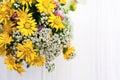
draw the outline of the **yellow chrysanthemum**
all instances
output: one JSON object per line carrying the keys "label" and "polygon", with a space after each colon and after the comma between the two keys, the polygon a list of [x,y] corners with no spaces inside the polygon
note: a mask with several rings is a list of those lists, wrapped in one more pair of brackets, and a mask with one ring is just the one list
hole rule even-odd
{"label": "yellow chrysanthemum", "polygon": [[9,19],[10,21],[10,19],[12,15],[12,4],[8,2],[0,2],[0,23],[4,21],[6,23]]}
{"label": "yellow chrysanthemum", "polygon": [[20,9],[17,11],[16,12],[18,16],[18,19],[27,19],[32,17],[32,13],[28,13],[29,9],[28,7],[25,8],[24,6],[21,11],[21,9]]}
{"label": "yellow chrysanthemum", "polygon": [[12,37],[11,37],[6,33],[1,33],[0,36],[0,55],[5,56],[6,54],[6,45],[10,43],[12,41]]}
{"label": "yellow chrysanthemum", "polygon": [[25,10],[24,6],[22,10],[19,9],[19,11],[17,11],[18,15],[19,22],[17,22],[18,26],[17,25],[18,31],[20,31],[22,35],[29,36],[31,36],[33,34],[35,34],[33,33],[37,30],[36,25],[36,23],[34,19],[32,19],[32,14],[27,12],[29,11],[28,6]]}
{"label": "yellow chrysanthemum", "polygon": [[59,0],[61,4],[66,4],[66,0]]}
{"label": "yellow chrysanthemum", "polygon": [[38,67],[36,66],[40,67],[38,66],[43,66],[45,62],[46,59],[44,57],[37,55],[35,55],[35,58],[30,62],[30,66],[31,65]]}
{"label": "yellow chrysanthemum", "polygon": [[51,27],[56,29],[57,32],[59,28],[61,31],[63,28],[64,30],[65,26],[62,22],[62,20],[60,16],[56,16],[52,14],[48,19],[48,23],[49,22]]}
{"label": "yellow chrysanthemum", "polygon": [[6,46],[6,44],[8,44],[12,41],[12,37],[11,37],[6,33],[1,33],[0,36],[0,47]]}
{"label": "yellow chrysanthemum", "polygon": [[75,50],[74,47],[72,47],[69,45],[66,52],[64,54],[64,59],[69,59],[73,54]]}
{"label": "yellow chrysanthemum", "polygon": [[39,12],[42,13],[43,12],[47,13],[51,13],[54,9],[56,6],[54,3],[54,0],[37,0],[38,4],[36,4],[36,8],[37,7]]}
{"label": "yellow chrysanthemum", "polygon": [[6,24],[3,25],[3,27],[2,32],[5,33],[11,34],[13,29],[14,23],[10,21],[7,21]]}
{"label": "yellow chrysanthemum", "polygon": [[12,58],[14,57],[10,55],[8,56],[7,57],[4,62],[6,65],[7,63],[7,69],[10,70],[15,70],[19,73],[22,74],[20,73],[24,72],[26,71],[22,68],[23,64],[21,63],[16,63],[16,59],[14,58]]}
{"label": "yellow chrysanthemum", "polygon": [[14,60],[13,55],[12,57],[11,55],[7,57],[4,62],[5,62],[6,65],[7,63],[7,69],[12,70],[14,69],[15,59]]}
{"label": "yellow chrysanthemum", "polygon": [[5,46],[0,46],[0,56],[6,56],[7,52]]}
{"label": "yellow chrysanthemum", "polygon": [[17,63],[16,65],[15,63],[14,70],[15,70],[20,74],[26,71],[22,68],[23,64],[21,63]]}
{"label": "yellow chrysanthemum", "polygon": [[20,31],[22,35],[29,36],[33,35],[34,33],[37,29],[35,20],[31,18],[26,19],[28,20],[24,19],[20,19],[20,21],[16,24],[18,24],[17,29],[18,27],[18,31]]}
{"label": "yellow chrysanthemum", "polygon": [[23,44],[18,43],[17,47],[16,47],[18,51],[17,53],[16,53],[18,58],[20,59],[24,59],[27,63],[30,63],[34,58],[36,53],[34,49],[33,50],[33,45],[31,41],[29,40],[25,40],[27,41],[23,42]]}

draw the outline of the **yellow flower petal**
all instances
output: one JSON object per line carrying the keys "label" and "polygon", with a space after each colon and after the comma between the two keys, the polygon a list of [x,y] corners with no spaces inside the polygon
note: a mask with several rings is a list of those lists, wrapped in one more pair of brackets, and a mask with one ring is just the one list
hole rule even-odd
{"label": "yellow flower petal", "polygon": [[56,16],[53,14],[48,18],[48,22],[51,24],[49,24],[51,28],[55,28],[57,32],[59,28],[61,31],[63,28],[64,30],[65,26],[62,22],[62,20],[60,16]]}
{"label": "yellow flower petal", "polygon": [[74,47],[72,47],[69,45],[66,52],[64,54],[64,59],[69,59],[73,54],[75,50]]}
{"label": "yellow flower petal", "polygon": [[27,63],[30,63],[34,58],[36,53],[34,49],[33,50],[33,45],[31,41],[29,40],[25,40],[27,41],[23,42],[23,44],[18,44],[16,48],[17,48],[18,52],[16,53],[18,58],[20,59],[24,59]]}
{"label": "yellow flower petal", "polygon": [[61,5],[62,4],[66,4],[66,0],[60,0]]}
{"label": "yellow flower petal", "polygon": [[42,13],[43,12],[48,13],[52,13],[52,12],[56,6],[54,3],[54,0],[37,0],[38,4],[36,4],[36,8],[37,7],[39,12]]}

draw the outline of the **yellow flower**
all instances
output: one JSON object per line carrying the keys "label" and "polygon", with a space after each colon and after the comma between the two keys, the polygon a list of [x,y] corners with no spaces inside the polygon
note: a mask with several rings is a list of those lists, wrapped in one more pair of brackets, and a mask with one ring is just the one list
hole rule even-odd
{"label": "yellow flower", "polygon": [[5,59],[4,63],[7,64],[7,69],[9,70],[13,70],[14,69],[15,59],[10,55],[6,58]]}
{"label": "yellow flower", "polygon": [[61,5],[62,4],[66,4],[66,0],[60,0]]}
{"label": "yellow flower", "polygon": [[20,75],[23,71],[24,72],[26,71],[22,68],[23,64],[21,63],[17,63],[16,65],[15,63],[14,70],[16,70]]}
{"label": "yellow flower", "polygon": [[13,40],[12,39],[7,33],[1,33],[0,36],[0,55],[5,56],[6,54],[6,45],[9,44],[11,44],[9,43]]}
{"label": "yellow flower", "polygon": [[0,46],[0,56],[6,56],[7,52],[5,46]]}
{"label": "yellow flower", "polygon": [[45,62],[45,58],[41,56],[37,55],[35,55],[35,57],[30,63],[30,65],[37,66],[35,67],[39,66],[43,66]]}
{"label": "yellow flower", "polygon": [[4,63],[7,64],[7,69],[10,70],[15,70],[19,73],[21,74],[21,73],[26,71],[22,68],[23,64],[21,63],[16,63],[16,59],[11,55],[9,55],[8,57],[7,55],[7,59],[6,57]]}
{"label": "yellow flower", "polygon": [[66,52],[64,54],[64,59],[69,59],[73,54],[75,50],[74,47],[72,47],[69,45]]}
{"label": "yellow flower", "polygon": [[6,33],[1,33],[0,36],[0,47],[6,46],[6,44],[8,44],[12,41],[12,37],[11,37]]}
{"label": "yellow flower", "polygon": [[75,4],[78,3],[74,0],[73,1],[72,0],[70,4],[70,8],[73,12],[74,11],[77,9],[77,5]]}
{"label": "yellow flower", "polygon": [[0,2],[0,23],[4,21],[6,23],[9,19],[10,21],[10,19],[12,15],[12,4],[8,2]]}
{"label": "yellow flower", "polygon": [[33,0],[21,0],[22,5],[27,5],[28,7],[28,4],[31,6]]}
{"label": "yellow flower", "polygon": [[20,9],[17,11],[16,12],[18,15],[18,19],[27,19],[32,17],[32,13],[28,13],[29,9],[28,7],[25,8],[24,6],[21,11],[21,9]]}
{"label": "yellow flower", "polygon": [[5,33],[11,34],[13,29],[14,23],[10,21],[8,21],[3,25],[3,29],[2,32]]}
{"label": "yellow flower", "polygon": [[38,2],[38,4],[36,4],[36,8],[37,7],[39,12],[42,13],[43,12],[47,13],[51,13],[54,9],[56,6],[54,3],[54,0],[37,0]]}
{"label": "yellow flower", "polygon": [[29,36],[33,35],[34,33],[37,29],[35,20],[31,18],[26,19],[28,20],[24,19],[20,19],[20,21],[16,24],[18,24],[17,29],[18,27],[18,31],[20,31],[22,35]]}
{"label": "yellow flower", "polygon": [[62,20],[60,16],[56,16],[52,14],[48,19],[48,23],[49,22],[51,27],[56,29],[57,32],[59,28],[61,31],[63,28],[64,30],[65,26],[62,22]]}
{"label": "yellow flower", "polygon": [[17,47],[16,47],[18,51],[17,53],[16,53],[18,58],[20,59],[24,59],[27,63],[30,63],[34,58],[36,53],[34,49],[33,50],[33,45],[31,41],[29,40],[25,40],[27,41],[23,42],[23,44],[18,43]]}
{"label": "yellow flower", "polygon": [[22,35],[29,36],[31,36],[33,34],[35,34],[33,33],[37,30],[36,25],[36,23],[34,19],[32,19],[32,14],[27,12],[29,11],[28,6],[25,10],[24,8],[24,6],[22,10],[19,9],[19,11],[17,11],[18,15],[19,22],[17,22],[18,26],[17,27],[18,31],[20,31]]}

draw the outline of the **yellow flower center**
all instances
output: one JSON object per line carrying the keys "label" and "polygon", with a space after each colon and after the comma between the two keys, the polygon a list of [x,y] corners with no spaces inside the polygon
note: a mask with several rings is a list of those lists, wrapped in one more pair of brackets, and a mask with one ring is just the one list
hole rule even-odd
{"label": "yellow flower center", "polygon": [[10,59],[12,60],[9,60],[9,63],[12,64],[14,63],[14,60]]}
{"label": "yellow flower center", "polygon": [[29,29],[31,27],[30,23],[25,23],[24,27],[27,29]]}
{"label": "yellow flower center", "polygon": [[61,24],[61,20],[59,16],[57,16],[55,20],[54,18],[54,23],[57,25]]}
{"label": "yellow flower center", "polygon": [[43,3],[44,8],[48,9],[47,8],[49,7],[49,4],[47,3]]}

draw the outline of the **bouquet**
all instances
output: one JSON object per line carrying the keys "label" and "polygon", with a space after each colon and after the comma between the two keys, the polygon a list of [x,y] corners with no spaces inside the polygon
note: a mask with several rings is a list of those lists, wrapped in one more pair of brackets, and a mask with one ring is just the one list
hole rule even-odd
{"label": "bouquet", "polygon": [[47,71],[51,71],[54,69],[55,65],[53,61],[57,56],[62,55],[65,60],[67,60],[73,58],[75,54],[74,52],[75,50],[73,46],[71,46],[71,34],[72,28],[68,15],[69,11],[73,11],[76,9],[76,5],[77,1],[75,0],[68,0],[70,1],[64,0],[5,0],[7,1],[0,2],[0,56],[4,57],[4,62],[7,66],[8,71],[9,70],[15,70],[19,73],[25,72],[25,70],[23,67],[25,64],[28,69],[31,66],[40,67],[44,66],[49,70]]}

